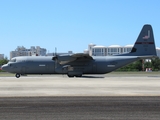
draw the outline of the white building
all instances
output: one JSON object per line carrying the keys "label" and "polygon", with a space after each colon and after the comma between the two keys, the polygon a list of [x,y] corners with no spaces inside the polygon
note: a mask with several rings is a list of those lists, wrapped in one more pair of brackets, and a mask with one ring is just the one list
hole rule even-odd
{"label": "white building", "polygon": [[127,53],[131,51],[133,47],[133,45],[126,45],[125,47],[124,45],[123,52],[123,53]]}
{"label": "white building", "polygon": [[107,46],[107,51],[106,55],[111,55],[122,54],[123,52],[123,48],[119,45],[112,45],[108,47]]}
{"label": "white building", "polygon": [[[97,45],[92,43],[88,45],[88,50],[89,55],[93,56],[92,55],[92,48]],[[87,50],[85,50],[86,51],[87,53]]]}
{"label": "white building", "polygon": [[160,48],[158,47],[156,47],[157,56],[160,58]]}
{"label": "white building", "polygon": [[[133,45],[119,46],[121,45],[112,45],[107,47],[103,46],[98,46],[94,44],[89,44],[88,47],[89,48],[88,51],[89,55],[92,56],[107,56],[120,54],[129,53],[132,49]],[[159,58],[160,56],[160,48],[156,47],[157,55]],[[87,51],[86,49],[85,51]]]}
{"label": "white building", "polygon": [[0,60],[4,59],[4,54],[0,54]]}
{"label": "white building", "polygon": [[87,49],[85,49],[84,52],[85,54],[89,54],[89,50]]}
{"label": "white building", "polygon": [[16,51],[11,51],[10,54],[10,59],[14,57],[21,56],[45,56],[46,54],[46,49],[44,48],[40,48],[38,45],[36,48],[33,46],[32,45],[30,49],[27,49],[23,46],[19,46],[14,50]]}
{"label": "white building", "polygon": [[107,54],[107,48],[104,46],[93,46],[91,51],[91,55],[94,56],[106,56]]}

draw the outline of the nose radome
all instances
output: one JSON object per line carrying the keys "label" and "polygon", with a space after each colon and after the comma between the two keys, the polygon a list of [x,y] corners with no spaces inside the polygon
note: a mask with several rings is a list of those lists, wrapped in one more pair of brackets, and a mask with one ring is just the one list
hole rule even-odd
{"label": "nose radome", "polygon": [[8,71],[8,65],[6,64],[2,66],[1,69],[5,71]]}

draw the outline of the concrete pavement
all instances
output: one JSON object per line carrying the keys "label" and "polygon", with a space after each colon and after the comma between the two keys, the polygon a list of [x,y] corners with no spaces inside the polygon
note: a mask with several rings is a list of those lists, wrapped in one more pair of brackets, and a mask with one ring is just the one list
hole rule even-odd
{"label": "concrete pavement", "polygon": [[27,76],[18,78],[18,79],[14,77],[0,77],[0,97],[17,97],[38,96],[160,96],[160,77],[158,76],[137,76],[139,77],[133,76],[119,76],[121,77],[115,76],[106,76],[101,75],[87,76],[80,78],[69,78],[65,75],[53,75],[49,76]]}

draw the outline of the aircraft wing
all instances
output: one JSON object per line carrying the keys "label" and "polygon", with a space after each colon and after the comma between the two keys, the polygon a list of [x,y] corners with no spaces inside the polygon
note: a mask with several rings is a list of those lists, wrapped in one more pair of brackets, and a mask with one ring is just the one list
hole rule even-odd
{"label": "aircraft wing", "polygon": [[94,59],[90,56],[88,55],[90,54],[79,53],[75,53],[77,54],[73,54],[61,55],[55,56],[51,59],[53,60],[57,60],[59,64],[63,65],[64,64],[72,62],[88,61],[93,60]]}
{"label": "aircraft wing", "polygon": [[77,54],[73,54],[70,56],[77,58],[83,58],[91,60],[93,59],[89,54],[79,53],[75,53]]}

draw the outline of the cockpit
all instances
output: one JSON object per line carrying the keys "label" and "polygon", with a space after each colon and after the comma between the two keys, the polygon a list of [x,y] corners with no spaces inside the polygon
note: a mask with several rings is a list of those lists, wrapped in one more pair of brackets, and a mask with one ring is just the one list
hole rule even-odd
{"label": "cockpit", "polygon": [[16,62],[16,58],[12,58],[9,62]]}
{"label": "cockpit", "polygon": [[12,58],[8,63],[2,66],[2,70],[10,72],[10,67],[13,67],[13,63],[14,65],[17,61],[16,58]]}

